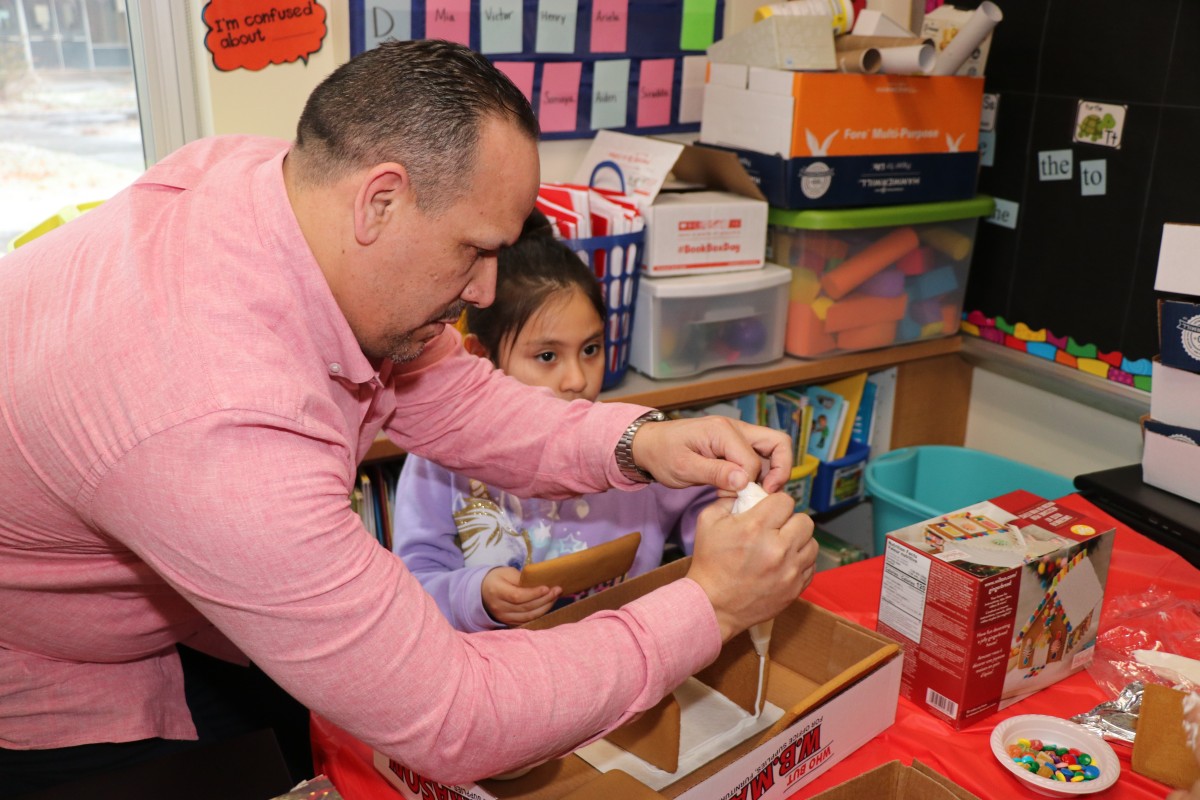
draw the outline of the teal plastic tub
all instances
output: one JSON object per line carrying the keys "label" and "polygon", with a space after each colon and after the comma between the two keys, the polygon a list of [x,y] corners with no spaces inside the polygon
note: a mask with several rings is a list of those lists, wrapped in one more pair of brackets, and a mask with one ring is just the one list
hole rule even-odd
{"label": "teal plastic tub", "polygon": [[1014,490],[1025,490],[1047,499],[1055,499],[1074,492],[1073,481],[1069,478],[997,455],[962,447],[930,445],[898,449],[884,454],[868,463],[865,478],[867,494],[872,498],[873,536],[876,556],[883,553],[887,533]]}

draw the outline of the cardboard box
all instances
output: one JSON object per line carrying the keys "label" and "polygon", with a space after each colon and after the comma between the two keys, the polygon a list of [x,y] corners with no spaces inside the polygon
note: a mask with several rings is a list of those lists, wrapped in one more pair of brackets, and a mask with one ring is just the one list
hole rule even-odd
{"label": "cardboard box", "polygon": [[771,16],[757,22],[712,44],[706,52],[711,62],[728,63],[793,70],[836,70],[837,65],[831,16],[825,15],[797,16]]}
{"label": "cardboard box", "polygon": [[1160,343],[1160,359],[1162,364],[1175,368],[1192,372],[1200,372],[1200,304],[1176,299],[1160,299],[1158,303]]}
{"label": "cardboard box", "polygon": [[872,800],[979,800],[976,796],[918,760],[914,760],[911,766],[905,766],[899,761],[889,762],[814,796],[811,800],[861,800],[866,797]]}
{"label": "cardboard box", "polygon": [[661,192],[645,214],[647,236],[643,259],[644,273],[651,275],[688,275],[761,269],[765,262],[767,205],[764,201],[728,192],[709,191],[691,192]]}
{"label": "cardboard box", "polygon": [[[640,206],[646,223],[646,243],[643,254],[643,271],[649,275],[680,275],[760,269],[765,264],[767,203],[761,192],[733,155],[715,149],[601,130],[593,141],[577,173],[575,182],[609,188],[622,188],[604,183],[616,174],[598,169],[607,162],[619,167],[625,188]],[[671,175],[676,183],[667,183]]]}
{"label": "cardboard box", "polygon": [[921,76],[799,72],[751,67],[744,88],[706,83],[700,142],[791,158],[928,154],[977,151],[983,79],[952,76]]}
{"label": "cardboard box", "polygon": [[1144,422],[1143,482],[1200,503],[1200,486],[1195,477],[1200,471],[1200,430],[1151,419]]}
{"label": "cardboard box", "polygon": [[1155,291],[1159,292],[1200,296],[1200,271],[1197,267],[1200,261],[1200,226],[1196,225],[1168,223],[1164,224],[1156,273]]}
{"label": "cardboard box", "polygon": [[1169,424],[1200,430],[1200,374],[1167,366],[1156,359],[1152,364],[1152,384],[1150,414],[1152,419]]}
{"label": "cardboard box", "polygon": [[700,139],[704,144],[733,151],[772,207],[789,208],[839,207],[965,199],[974,196],[978,170],[978,133],[982,104],[982,78],[795,72],[749,67],[744,86],[732,85],[735,76],[731,71],[721,72],[721,82],[706,82]]}
{"label": "cardboard box", "polygon": [[904,643],[902,695],[959,730],[1079,670],[1092,661],[1115,528],[1020,490],[964,509],[891,532],[887,536],[878,630]]}
{"label": "cardboard box", "polygon": [[[919,31],[920,38],[932,40],[939,54],[945,49],[972,15],[972,10],[959,9],[949,5],[943,5],[924,15]],[[959,76],[976,76],[980,77],[984,75],[992,38],[990,32],[955,74]]]}
{"label": "cardboard box", "polygon": [[[751,796],[765,800],[783,800],[894,722],[900,679],[899,645],[885,637],[800,599],[775,619],[767,678],[767,700],[785,712],[769,729],[758,733],[650,796],[704,800]],[[596,783],[598,791],[622,779],[619,775],[602,774],[575,753],[541,765],[514,781],[487,780],[468,786],[441,786],[376,753],[375,766],[403,797],[415,800],[432,795],[490,800],[505,798],[544,800],[563,797]],[[527,627],[542,628],[579,620],[596,611],[615,608],[686,574],[691,559],[682,559],[547,615]],[[747,633],[727,642],[716,662],[696,677],[732,698],[747,688],[729,680],[748,659],[755,667],[755,682],[748,688],[757,691],[757,660]]]}

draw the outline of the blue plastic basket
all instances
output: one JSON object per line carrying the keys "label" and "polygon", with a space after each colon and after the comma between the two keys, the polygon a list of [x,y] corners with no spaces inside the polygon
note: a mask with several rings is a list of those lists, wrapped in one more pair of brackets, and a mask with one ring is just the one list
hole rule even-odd
{"label": "blue plastic basket", "polygon": [[986,452],[955,446],[929,445],[898,449],[884,454],[868,463],[866,470],[866,490],[872,499],[874,547],[876,555],[882,554],[887,533],[1015,490],[1025,490],[1046,499],[1055,499],[1074,492],[1073,480],[1057,474]]}
{"label": "blue plastic basket", "polygon": [[[606,309],[605,334],[606,365],[602,388],[611,389],[623,380],[628,367],[631,332],[641,270],[645,230],[632,233],[570,240],[566,242],[592,269],[601,285]],[[593,171],[590,182],[594,184],[597,173],[606,168],[614,170],[620,179],[621,193],[625,192],[624,175],[614,162],[606,161],[597,165]]]}

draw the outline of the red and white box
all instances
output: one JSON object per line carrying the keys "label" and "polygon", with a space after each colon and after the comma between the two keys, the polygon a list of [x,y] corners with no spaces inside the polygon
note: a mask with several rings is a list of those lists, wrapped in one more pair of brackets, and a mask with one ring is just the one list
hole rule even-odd
{"label": "red and white box", "polygon": [[647,241],[644,256],[645,274],[659,276],[750,270],[763,268],[766,245],[768,207],[765,201],[728,192],[711,190],[690,192],[661,192],[646,212]]}
{"label": "red and white box", "polygon": [[1084,668],[1093,658],[1115,528],[1024,491],[1018,491],[888,533],[877,630],[904,644],[901,694],[959,730]]}

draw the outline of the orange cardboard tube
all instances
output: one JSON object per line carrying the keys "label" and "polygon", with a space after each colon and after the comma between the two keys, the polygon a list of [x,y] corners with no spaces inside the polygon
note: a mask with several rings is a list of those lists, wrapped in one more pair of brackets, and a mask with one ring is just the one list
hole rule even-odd
{"label": "orange cardboard tube", "polygon": [[791,355],[801,357],[813,357],[832,350],[835,346],[834,337],[826,332],[822,323],[808,304],[790,302],[788,308],[788,316],[785,340],[785,351]]}
{"label": "orange cardboard tube", "polygon": [[903,318],[906,310],[908,297],[905,293],[895,297],[856,296],[852,298],[836,302],[829,307],[825,320],[825,330],[831,333],[888,322],[897,322]]}
{"label": "orange cardboard tube", "polygon": [[888,346],[894,343],[898,325],[894,322],[883,322],[876,324],[855,328],[837,333],[835,339],[837,348],[844,350],[862,350]]}
{"label": "orange cardboard tube", "polygon": [[865,281],[919,246],[919,239],[912,227],[902,227],[894,230],[822,276],[822,285],[828,295],[836,299],[840,299]]}

